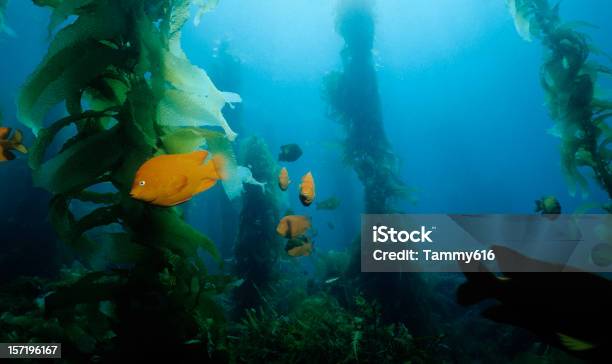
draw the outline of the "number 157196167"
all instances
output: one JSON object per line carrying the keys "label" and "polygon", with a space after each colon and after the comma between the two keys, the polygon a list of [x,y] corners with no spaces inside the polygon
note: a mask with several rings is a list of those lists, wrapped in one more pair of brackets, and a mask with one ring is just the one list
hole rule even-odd
{"label": "number 157196167", "polygon": [[20,344],[0,343],[0,358],[61,358],[61,344],[36,344],[26,343]]}

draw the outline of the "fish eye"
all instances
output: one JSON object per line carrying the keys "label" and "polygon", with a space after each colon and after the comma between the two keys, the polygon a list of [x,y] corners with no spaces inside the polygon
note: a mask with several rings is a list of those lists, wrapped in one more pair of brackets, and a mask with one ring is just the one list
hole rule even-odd
{"label": "fish eye", "polygon": [[143,180],[139,182],[139,185],[143,187],[146,185],[146,182]]}

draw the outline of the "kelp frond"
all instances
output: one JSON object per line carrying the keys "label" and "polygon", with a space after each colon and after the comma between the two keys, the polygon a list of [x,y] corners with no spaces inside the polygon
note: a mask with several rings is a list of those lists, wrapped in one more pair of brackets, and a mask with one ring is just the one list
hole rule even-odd
{"label": "kelp frond", "polygon": [[343,161],[354,169],[365,188],[366,213],[381,213],[393,211],[393,200],[404,199],[407,190],[399,177],[398,161],[392,150],[384,129],[377,78],[373,58],[375,24],[373,10],[373,0],[344,0],[339,3],[335,30],[344,38],[344,47],[341,53],[343,68],[327,75],[324,82],[324,97],[329,105],[328,114],[345,128],[345,135]]}
{"label": "kelp frond", "polygon": [[[112,287],[100,286],[95,289],[80,297],[74,293],[83,290],[84,281],[74,281],[48,295],[43,312],[73,331],[66,343],[74,343],[78,352],[105,354],[101,351],[108,342],[99,337],[87,335],[80,323],[64,315],[77,307],[96,308],[106,300],[117,307],[117,314],[111,322],[117,352],[123,351],[123,345],[152,346],[181,352],[188,341],[199,359],[210,356],[210,335],[219,334],[224,317],[215,297],[231,285],[231,280],[210,276],[199,254],[206,251],[217,263],[220,259],[215,243],[184,221],[179,209],[154,207],[132,199],[129,194],[135,172],[144,161],[156,155],[191,150],[204,146],[214,153],[222,153],[234,161],[231,141],[236,136],[221,114],[228,95],[218,91],[204,71],[190,63],[181,48],[180,31],[189,18],[190,0],[141,0],[125,1],[103,0],[35,0],[35,4],[53,8],[49,31],[52,38],[47,54],[25,84],[18,97],[19,119],[37,135],[30,158],[35,184],[54,194],[50,208],[50,219],[60,238],[67,243],[92,276],[112,282]],[[51,121],[49,110],[62,102],[69,116]],[[91,209],[81,214],[74,213],[73,201],[86,202]],[[159,305],[151,310],[150,297],[162,298]],[[157,322],[158,330],[147,330],[144,323]],[[69,131],[74,131],[72,136],[64,140],[59,137]],[[50,153],[51,145],[60,145],[58,153]],[[80,335],[89,341],[80,343],[73,342]],[[131,269],[108,269],[118,264]]]}
{"label": "kelp frond", "polygon": [[612,102],[597,97],[596,89],[598,78],[603,75],[609,76],[609,68],[593,59],[592,54],[604,54],[591,44],[589,36],[577,29],[582,23],[565,23],[559,16],[559,5],[551,6],[547,0],[509,0],[508,5],[518,32],[526,40],[538,39],[546,49],[546,57],[541,69],[541,84],[545,92],[547,105],[552,118],[556,123],[553,134],[561,139],[561,159],[563,171],[567,179],[572,195],[578,189],[586,196],[588,192],[589,181],[584,177],[585,169],[592,171],[594,180],[612,197],[612,170],[610,166],[612,158],[608,145],[612,137],[609,120],[612,115]]}

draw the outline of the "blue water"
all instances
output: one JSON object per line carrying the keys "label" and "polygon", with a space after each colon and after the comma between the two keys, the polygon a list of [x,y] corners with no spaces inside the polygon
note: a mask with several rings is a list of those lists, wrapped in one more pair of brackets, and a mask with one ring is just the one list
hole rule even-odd
{"label": "blue water", "polygon": [[[556,195],[566,212],[571,212],[590,201],[607,201],[606,195],[596,186],[592,186],[590,197],[570,196],[559,163],[558,141],[546,132],[554,124],[548,115],[539,81],[542,48],[537,42],[529,43],[519,38],[503,1],[462,0],[384,0],[377,4],[376,59],[385,128],[395,153],[401,158],[401,177],[414,191],[415,203],[402,203],[401,210],[414,212],[475,213],[479,212],[528,213],[533,212],[534,200],[544,195]],[[337,211],[317,211],[300,206],[297,196],[289,195],[283,206],[312,216],[318,232],[317,245],[320,249],[341,249],[349,245],[358,229],[359,213],[362,209],[362,188],[352,170],[341,162],[339,141],[344,137],[341,127],[326,117],[326,105],[321,96],[323,77],[340,66],[341,39],[334,30],[335,2],[322,0],[264,1],[221,0],[219,7],[204,16],[199,28],[190,23],[184,30],[183,46],[192,62],[207,69],[219,40],[229,40],[232,53],[242,60],[242,87],[239,91],[243,99],[243,134],[263,136],[275,156],[281,144],[299,143],[305,154],[298,162],[289,165],[294,187],[302,174],[311,170],[316,178],[319,200],[335,195],[343,202]],[[15,99],[20,86],[34,69],[46,51],[48,38],[46,28],[49,12],[24,1],[10,1],[7,18],[18,37],[0,39],[2,79],[0,83],[0,109],[8,126],[17,127]],[[33,193],[25,159],[0,165],[0,219],[10,218],[16,210],[29,207],[26,196]],[[565,0],[561,7],[561,18],[588,21],[600,27],[588,30],[595,44],[606,50],[612,37],[612,4],[606,1]],[[202,194],[190,208],[190,220],[214,238],[216,211],[206,204],[211,195]],[[330,220],[336,227],[333,231],[326,225]],[[34,221],[35,225],[45,225],[46,221]]]}

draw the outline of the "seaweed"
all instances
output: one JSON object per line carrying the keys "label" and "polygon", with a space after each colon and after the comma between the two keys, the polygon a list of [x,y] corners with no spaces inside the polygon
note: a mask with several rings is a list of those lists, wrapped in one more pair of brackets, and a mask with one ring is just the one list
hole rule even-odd
{"label": "seaweed", "polygon": [[287,315],[283,315],[268,306],[257,309],[249,309],[242,321],[233,330],[230,342],[230,350],[233,362],[306,363],[314,362],[337,363],[354,363],[358,362],[395,363],[404,362],[421,363],[432,362],[434,351],[422,344],[412,336],[407,328],[401,324],[383,324],[380,320],[380,307],[374,302],[369,302],[361,296],[357,296],[354,301],[354,310],[347,310],[337,303],[332,296],[321,294],[304,299],[295,310]]}
{"label": "seaweed", "polygon": [[[277,263],[282,249],[281,242],[276,233],[275,229],[279,216],[276,189],[263,188],[253,185],[247,185],[242,197],[242,207],[239,220],[239,229],[234,250],[235,263],[234,268],[234,274],[246,281],[234,291],[235,314],[241,316],[246,309],[259,307],[271,291],[274,284],[278,278]],[[253,167],[254,178],[271,186],[275,184],[277,166],[266,144],[261,138],[251,137],[241,142],[241,163]]]}
{"label": "seaweed", "polygon": [[[35,0],[35,4],[52,8],[50,31],[54,33],[47,54],[25,84],[18,97],[19,119],[37,135],[30,161],[35,184],[53,193],[50,209],[50,219],[60,238],[74,250],[84,267],[78,279],[53,282],[44,287],[42,305],[18,316],[5,317],[4,324],[15,326],[15,334],[25,341],[30,341],[41,316],[47,322],[57,322],[64,335],[47,339],[66,337],[66,358],[75,362],[84,358],[107,361],[126,360],[118,355],[132,353],[139,359],[173,355],[177,358],[204,359],[214,356],[213,338],[221,337],[225,319],[217,297],[231,286],[232,278],[211,276],[198,254],[203,251],[220,260],[215,244],[184,221],[178,208],[160,208],[131,199],[129,193],[136,169],[149,157],[170,152],[164,140],[185,125],[193,128],[214,127],[223,131],[202,131],[210,144],[220,144],[219,139],[233,140],[236,135],[227,123],[221,111],[226,102],[224,94],[217,90],[204,71],[190,63],[180,46],[180,30],[189,17],[190,0],[136,0],[127,2],[82,0],[51,1]],[[63,101],[69,116],[49,123],[49,109]],[[82,217],[71,210],[73,201],[82,201],[95,206]],[[73,124],[77,133],[65,141],[57,140],[58,133]],[[98,320],[106,332],[103,336],[86,333]],[[47,158],[49,147],[54,142],[63,143],[60,152]],[[113,306],[112,315],[99,315],[100,305]],[[96,262],[108,260],[102,270],[96,270]],[[100,186],[111,186],[111,191],[99,192]],[[21,316],[24,325],[15,325]],[[75,20],[63,25],[69,16]]]}
{"label": "seaweed", "polygon": [[398,160],[393,152],[384,130],[373,51],[375,24],[372,0],[344,0],[339,4],[335,30],[344,38],[345,45],[341,52],[342,70],[329,73],[324,82],[324,98],[328,101],[330,117],[340,123],[344,128],[346,135],[344,142],[344,161],[355,170],[364,187],[365,213],[388,213],[393,211],[392,201],[406,197],[407,189],[398,174]]}
{"label": "seaweed", "polygon": [[597,91],[598,77],[612,75],[612,70],[600,62],[597,58],[610,60],[609,56],[598,50],[591,42],[588,35],[578,29],[580,23],[564,22],[559,15],[559,4],[552,6],[545,0],[510,0],[508,4],[519,34],[526,40],[539,40],[547,52],[540,73],[540,81],[545,93],[547,106],[555,124],[550,133],[561,139],[561,164],[572,195],[579,189],[584,195],[588,194],[589,184],[584,174],[584,170],[591,170],[594,179],[607,193],[612,199],[612,151],[609,146],[612,141],[612,132],[609,126],[609,120],[612,115],[612,103]]}
{"label": "seaweed", "polygon": [[[364,187],[365,213],[372,214],[392,213],[396,211],[393,204],[396,200],[407,197],[407,187],[399,178],[397,158],[394,154],[385,133],[373,53],[375,27],[374,2],[370,0],[344,0],[339,3],[336,22],[336,30],[344,40],[344,46],[341,52],[342,70],[330,73],[324,81],[324,97],[328,100],[330,116],[344,127],[346,135],[344,142],[344,161],[353,168]],[[383,318],[388,322],[406,322],[410,329],[419,334],[430,334],[434,329],[424,303],[428,300],[429,291],[419,275],[413,274],[382,275],[378,274],[365,274],[360,272],[359,238],[355,240],[354,252],[346,273],[348,279],[354,280],[355,285],[361,289],[366,297],[378,300],[382,307]],[[401,292],[396,295],[390,292]],[[397,307],[405,307],[400,311]]]}

